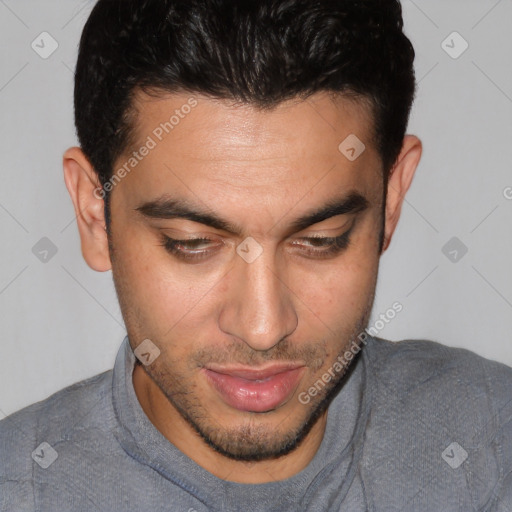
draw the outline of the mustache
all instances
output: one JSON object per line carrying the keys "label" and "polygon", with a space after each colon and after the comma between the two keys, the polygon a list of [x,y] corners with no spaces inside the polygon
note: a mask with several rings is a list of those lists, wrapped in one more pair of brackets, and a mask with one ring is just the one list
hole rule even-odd
{"label": "mustache", "polygon": [[325,348],[326,344],[325,340],[315,342],[300,346],[288,340],[283,340],[267,350],[263,351],[254,350],[242,341],[237,342],[233,341],[230,345],[219,348],[212,347],[199,350],[192,355],[191,359],[193,366],[198,366],[203,367],[212,364],[217,364],[221,365],[234,363],[246,366],[251,366],[258,367],[270,361],[275,362],[302,361],[309,367],[314,368],[320,368],[325,360],[327,353]]}

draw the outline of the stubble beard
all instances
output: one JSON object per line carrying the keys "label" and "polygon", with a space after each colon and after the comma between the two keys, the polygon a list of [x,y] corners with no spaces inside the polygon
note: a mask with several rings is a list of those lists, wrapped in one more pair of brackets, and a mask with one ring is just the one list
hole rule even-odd
{"label": "stubble beard", "polygon": [[[244,419],[235,427],[226,427],[216,421],[212,414],[201,402],[194,386],[186,386],[187,379],[171,369],[175,364],[165,364],[159,356],[160,364],[143,368],[157,385],[173,407],[207,445],[218,453],[235,461],[255,462],[277,458],[288,454],[298,448],[352,374],[360,355],[361,349],[345,367],[331,380],[306,404],[301,404],[295,394],[289,399],[300,404],[300,417],[293,422],[297,424],[288,429],[279,429],[280,424],[286,424],[289,417],[284,418],[276,425],[272,420],[272,415],[277,415],[278,411],[270,411],[262,413],[244,413]],[[341,358],[350,345],[356,344],[360,347],[360,335],[367,326],[373,302],[373,295],[367,308],[347,342],[328,366],[322,365],[310,384],[314,383],[329,368]]]}

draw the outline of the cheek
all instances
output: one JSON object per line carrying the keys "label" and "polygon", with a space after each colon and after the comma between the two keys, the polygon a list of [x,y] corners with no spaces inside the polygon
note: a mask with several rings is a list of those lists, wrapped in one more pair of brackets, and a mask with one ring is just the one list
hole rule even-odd
{"label": "cheek", "polygon": [[340,264],[338,269],[333,269],[324,275],[302,275],[301,280],[304,291],[301,298],[315,316],[334,331],[341,326],[353,326],[360,318],[373,294],[376,283],[376,273],[374,265],[366,266],[360,262],[353,264]]}
{"label": "cheek", "polygon": [[[219,271],[215,272],[202,271],[198,273],[197,267],[181,265],[167,253],[154,236],[127,235],[115,245],[117,252],[122,255],[113,268],[117,284],[121,289],[122,302],[129,317],[136,317],[137,329],[149,332],[156,338],[169,339],[177,332],[184,329],[190,330],[204,324],[206,314],[205,307],[209,300],[208,296],[214,294],[223,274]],[[129,240],[138,240],[131,244]]]}
{"label": "cheek", "polygon": [[318,264],[307,271],[302,270],[300,274],[295,278],[295,282],[301,283],[301,295],[305,303],[315,314],[329,325],[343,323],[353,324],[367,307],[376,288],[379,261],[377,244],[373,235],[365,237],[361,235],[349,250],[331,263],[327,264]]}

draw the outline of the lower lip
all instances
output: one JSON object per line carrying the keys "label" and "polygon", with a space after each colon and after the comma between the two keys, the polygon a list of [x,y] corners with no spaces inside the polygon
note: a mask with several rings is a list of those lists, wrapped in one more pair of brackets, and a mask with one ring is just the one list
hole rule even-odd
{"label": "lower lip", "polygon": [[205,369],[204,371],[208,380],[218,392],[226,403],[232,407],[241,411],[252,412],[267,412],[276,408],[284,404],[294,392],[304,371],[303,367],[279,373],[261,381],[251,380],[220,373]]}

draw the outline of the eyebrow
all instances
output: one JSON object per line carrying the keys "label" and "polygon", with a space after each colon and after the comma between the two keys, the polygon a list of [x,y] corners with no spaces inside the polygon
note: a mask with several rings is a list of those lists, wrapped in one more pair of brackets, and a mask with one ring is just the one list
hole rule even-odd
{"label": "eyebrow", "polygon": [[[165,195],[155,200],[147,202],[134,209],[147,218],[160,219],[183,219],[199,223],[240,237],[244,231],[242,227],[222,218],[213,212],[182,199],[175,199]],[[298,218],[293,220],[289,225],[290,233],[294,233],[335,216],[359,213],[367,209],[370,203],[364,196],[357,192],[352,192],[342,197],[332,199],[320,207],[310,211]]]}

